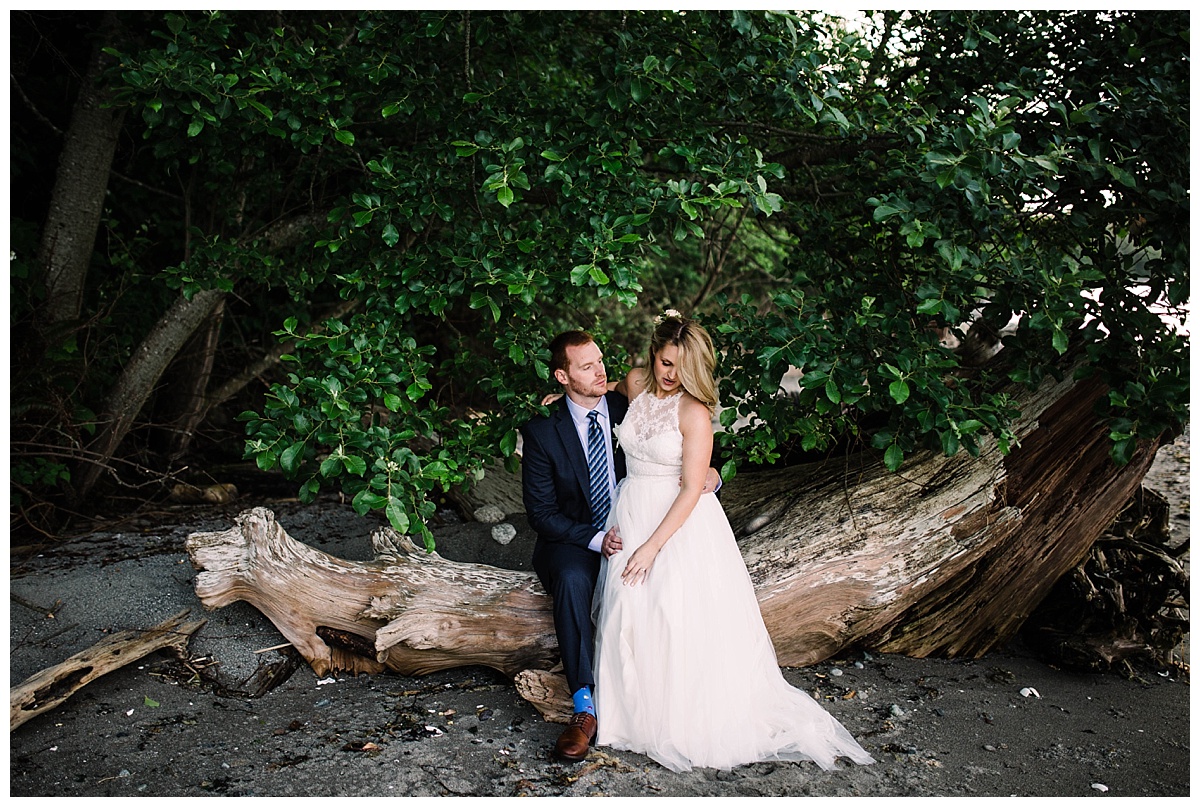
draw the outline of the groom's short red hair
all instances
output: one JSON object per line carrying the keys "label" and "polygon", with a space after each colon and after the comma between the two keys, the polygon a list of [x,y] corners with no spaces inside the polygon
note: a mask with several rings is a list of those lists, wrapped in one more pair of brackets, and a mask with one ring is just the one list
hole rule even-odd
{"label": "groom's short red hair", "polygon": [[569,359],[567,355],[567,348],[583,346],[595,341],[591,334],[577,330],[562,332],[553,339],[549,346],[551,354],[550,369],[552,373],[560,369],[569,371]]}

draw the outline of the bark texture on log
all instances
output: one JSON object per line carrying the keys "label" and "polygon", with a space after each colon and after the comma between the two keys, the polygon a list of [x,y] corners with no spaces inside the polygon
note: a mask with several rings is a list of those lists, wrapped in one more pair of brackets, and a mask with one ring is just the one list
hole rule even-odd
{"label": "bark texture on log", "polygon": [[478,564],[457,563],[417,548],[410,540],[384,527],[371,536],[376,558],[369,562],[343,561],[292,539],[265,507],[242,512],[233,528],[217,533],[194,533],[187,538],[187,551],[199,572],[194,586],[203,605],[213,609],[243,599],[263,612],[321,676],[333,671],[378,672],[385,668],[409,674],[420,674],[478,663],[512,675],[529,668],[549,668],[558,656],[548,598],[532,573],[505,570]]}
{"label": "bark texture on log", "polygon": [[461,486],[451,490],[447,496],[469,517],[484,506],[494,506],[506,515],[525,512],[522,494],[520,474],[511,474],[506,471],[502,461],[496,460],[484,469],[485,477],[484,482]]}
{"label": "bark texture on log", "polygon": [[535,705],[547,722],[568,723],[573,715],[574,705],[565,676],[561,673],[561,666],[555,671],[529,669],[521,672],[514,678],[514,684],[521,697]]}
{"label": "bark texture on log", "polygon": [[191,637],[206,621],[182,622],[190,612],[185,610],[147,631],[128,630],[115,634],[56,665],[36,673],[21,684],[10,689],[10,732],[37,715],[56,708],[89,682],[158,650],[170,647],[182,652]]}
{"label": "bark texture on log", "polygon": [[852,646],[913,656],[978,657],[1010,638],[1062,574],[1074,567],[1137,489],[1154,456],[1158,441],[1144,441],[1129,465],[1119,469],[1110,460],[1108,432],[1092,411],[1103,390],[1097,383],[1066,380],[1049,382],[1022,402],[1023,417],[1017,431],[1021,445],[1005,457],[993,445],[978,459],[929,453],[912,458],[895,475],[862,454],[836,464],[747,475],[747,486],[728,507],[732,521],[752,534],[740,541],[781,665],[805,666]]}
{"label": "bark texture on log", "polygon": [[[932,655],[978,657],[1010,637],[1061,575],[1076,565],[1141,483],[1158,443],[1145,441],[1130,464],[1120,469],[1109,460],[1107,431],[1091,411],[1102,390],[1096,383],[1066,380],[1024,395],[1020,445],[1005,457],[993,446],[977,459],[928,453],[911,458],[896,475],[868,456],[739,476],[727,485],[721,498],[733,524],[781,665],[812,664],[850,647],[922,657]],[[267,614],[321,675],[335,668],[358,672],[384,666],[405,674],[421,674],[467,664],[484,664],[514,676],[525,670],[547,670],[558,660],[548,598],[532,574],[452,562],[423,552],[385,527],[373,534],[377,560],[363,564],[340,561],[289,539],[267,509],[244,512],[234,530],[190,536],[187,546],[198,569],[196,591],[207,608],[243,598]],[[518,685],[548,719],[557,719],[565,707],[565,688],[539,673],[518,677]],[[318,624],[350,631],[374,643],[377,660],[331,649],[315,635]]]}

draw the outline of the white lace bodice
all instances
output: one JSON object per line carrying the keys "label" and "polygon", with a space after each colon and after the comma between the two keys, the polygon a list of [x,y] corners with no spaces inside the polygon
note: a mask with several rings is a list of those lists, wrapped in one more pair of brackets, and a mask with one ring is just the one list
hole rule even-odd
{"label": "white lace bodice", "polygon": [[646,476],[679,476],[682,466],[683,439],[679,427],[678,412],[682,394],[674,394],[661,399],[644,391],[633,400],[623,421],[618,428],[618,441],[626,456],[629,477]]}

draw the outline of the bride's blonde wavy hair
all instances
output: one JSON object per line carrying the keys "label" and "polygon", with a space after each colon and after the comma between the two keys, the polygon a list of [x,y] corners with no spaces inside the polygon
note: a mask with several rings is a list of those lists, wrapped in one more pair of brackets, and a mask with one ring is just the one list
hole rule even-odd
{"label": "bride's blonde wavy hair", "polygon": [[718,399],[714,377],[716,362],[715,349],[711,338],[702,326],[673,310],[656,319],[656,326],[651,336],[646,388],[653,395],[660,391],[653,368],[656,355],[666,346],[675,345],[678,349],[678,370],[683,389],[706,405],[711,410],[715,409]]}

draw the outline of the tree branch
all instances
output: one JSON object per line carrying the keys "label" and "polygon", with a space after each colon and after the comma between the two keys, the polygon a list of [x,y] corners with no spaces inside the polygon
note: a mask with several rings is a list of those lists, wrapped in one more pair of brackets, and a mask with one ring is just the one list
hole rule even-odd
{"label": "tree branch", "polygon": [[[262,356],[207,395],[199,418],[196,422],[200,423],[211,409],[224,403],[238,393],[253,380],[278,363],[283,355],[294,346],[294,342],[279,342]],[[326,314],[318,318],[322,322],[332,319],[339,320],[361,307],[361,300],[349,300],[342,303]],[[324,325],[314,325],[313,332],[318,333],[324,330]]]}
{"label": "tree branch", "polygon": [[60,138],[64,137],[64,132],[45,116],[27,95],[14,75],[10,71],[10,79],[17,92],[34,116]]}

